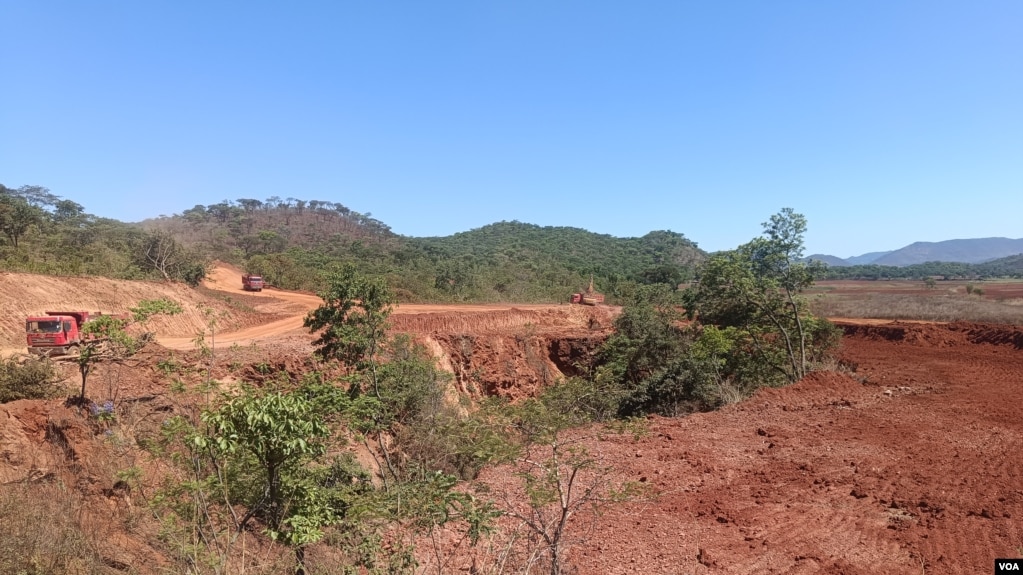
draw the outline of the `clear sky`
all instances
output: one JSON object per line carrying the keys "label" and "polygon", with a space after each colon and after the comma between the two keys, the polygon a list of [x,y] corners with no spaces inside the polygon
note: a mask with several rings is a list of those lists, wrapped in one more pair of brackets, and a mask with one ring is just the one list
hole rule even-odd
{"label": "clear sky", "polygon": [[101,216],[137,221],[227,199],[289,197],[339,202],[411,236],[447,235],[504,220],[579,227],[625,238],[664,228],[681,232],[707,250],[729,249],[761,233],[760,223],[785,206],[808,216],[807,252],[849,256],[924,241],[993,236],[1023,237],[1023,0],[771,0],[681,0],[620,2],[606,0],[201,1],[195,0],[95,1],[0,0],[0,182],[10,187],[39,184]]}

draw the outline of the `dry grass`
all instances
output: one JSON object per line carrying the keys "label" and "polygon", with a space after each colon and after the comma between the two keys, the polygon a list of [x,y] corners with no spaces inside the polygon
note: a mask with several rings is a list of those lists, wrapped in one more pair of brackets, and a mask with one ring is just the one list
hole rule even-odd
{"label": "dry grass", "polygon": [[815,312],[829,317],[870,318],[899,320],[966,321],[1023,325],[1023,301],[1018,298],[1001,300],[992,299],[985,296],[968,295],[946,291],[936,291],[933,295],[907,294],[875,292],[853,293],[826,293],[813,303]]}
{"label": "dry grass", "polygon": [[111,568],[105,564],[92,539],[80,526],[83,507],[81,499],[75,492],[55,483],[20,483],[0,486],[0,559],[0,573],[31,574],[67,573],[74,574],[92,574],[111,573]]}

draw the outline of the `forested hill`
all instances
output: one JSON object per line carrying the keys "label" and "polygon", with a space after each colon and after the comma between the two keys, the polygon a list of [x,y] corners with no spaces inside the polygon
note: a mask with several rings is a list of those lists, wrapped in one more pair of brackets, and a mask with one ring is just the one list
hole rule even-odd
{"label": "forested hill", "polygon": [[705,255],[694,243],[681,234],[669,231],[654,231],[640,238],[618,238],[571,227],[545,227],[513,221],[497,223],[445,237],[417,238],[409,240],[428,250],[445,250],[453,254],[467,254],[488,258],[500,257],[516,259],[535,257],[557,259],[573,269],[591,270],[595,273],[609,274],[616,273],[637,277],[671,273],[682,273],[704,259]]}
{"label": "forested hill", "polygon": [[673,287],[694,276],[694,268],[706,255],[680,233],[656,230],[640,238],[618,238],[569,227],[544,227],[517,222],[502,222],[446,237],[416,238],[397,235],[384,223],[334,202],[273,197],[266,200],[242,199],[195,206],[181,213],[130,224],[88,214],[85,206],[53,194],[41,186],[25,186],[15,189],[0,186],[0,270],[62,275],[88,275],[127,279],[170,279],[198,283],[206,263],[220,259],[264,275],[271,284],[290,289],[317,289],[322,270],[337,262],[353,262],[366,273],[383,276],[403,301],[438,301],[483,302],[500,301],[541,302],[563,301],[593,280],[597,289],[613,297],[628,283],[662,283]]}
{"label": "forested hill", "polygon": [[137,226],[87,213],[85,206],[59,196],[40,186],[21,186],[17,190],[0,185],[0,270],[62,276],[98,276],[122,279],[168,279],[196,284],[202,279],[208,255],[188,248],[163,235],[145,230]]}
{"label": "forested hill", "polygon": [[272,197],[264,201],[253,199],[226,200],[205,206],[197,205],[177,215],[142,221],[140,225],[145,229],[167,233],[186,246],[199,248],[213,257],[241,264],[255,255],[276,253],[292,248],[319,248],[357,243],[364,245],[396,247],[398,238],[388,226],[366,214],[353,211],[339,203],[315,200],[310,201]]}
{"label": "forested hill", "polygon": [[264,202],[248,199],[195,207],[178,215],[142,222],[146,229],[170,236],[184,246],[239,265],[265,276],[271,284],[294,289],[316,289],[320,271],[334,262],[352,261],[368,272],[385,276],[405,301],[560,301],[594,279],[597,288],[613,293],[623,282],[679,284],[694,275],[694,267],[706,255],[681,234],[667,231],[652,232],[641,238],[618,238],[569,227],[544,227],[518,222],[502,222],[446,237],[416,238],[396,235],[382,222],[350,210],[338,203],[272,198]]}
{"label": "forested hill", "polygon": [[[535,302],[561,301],[593,280],[597,289],[615,298],[628,283],[677,285],[692,278],[706,254],[679,232],[655,231],[638,238],[619,238],[570,227],[544,227],[515,221],[497,223],[445,237],[414,238],[396,235],[386,224],[334,202],[272,198],[265,200],[243,199],[196,206],[179,214],[130,224],[89,214],[84,206],[51,193],[42,186],[25,186],[15,189],[0,186],[0,270],[59,275],[89,275],[125,279],[168,279],[198,283],[208,262],[219,259],[266,276],[271,284],[290,289],[317,289],[321,272],[335,262],[355,262],[365,273],[383,276],[403,301],[472,302],[512,301]],[[931,262],[902,267],[867,265],[828,268],[827,278],[874,279],[934,277],[1021,277],[1023,268],[1019,255],[979,264]]]}
{"label": "forested hill", "polygon": [[[552,297],[580,290],[593,277],[597,288],[613,295],[625,281],[646,284],[661,283],[674,287],[694,276],[696,267],[707,255],[682,234],[669,231],[656,231],[639,238],[619,238],[571,227],[545,227],[513,221],[497,223],[447,237],[409,238],[407,244],[440,264],[440,279],[455,291],[464,283],[470,292],[477,288],[490,289],[509,296],[514,286],[531,277],[538,295],[545,291]],[[533,299],[529,294],[518,292],[515,296]]]}

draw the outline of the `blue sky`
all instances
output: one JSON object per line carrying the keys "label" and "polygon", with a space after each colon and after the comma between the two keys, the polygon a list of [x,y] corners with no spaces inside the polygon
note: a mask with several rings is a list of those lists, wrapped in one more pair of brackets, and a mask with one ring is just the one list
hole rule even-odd
{"label": "blue sky", "polygon": [[281,197],[335,201],[377,218],[405,236],[447,235],[503,220],[579,227],[624,238],[663,228],[681,232],[707,250],[729,249],[761,233],[760,223],[785,206],[808,217],[807,251],[847,256],[923,241],[992,236],[1023,237],[1023,1],[640,1],[353,1],[295,2],[154,0],[73,2],[0,0],[0,182],[10,187],[41,185],[99,215],[132,222],[226,199]]}

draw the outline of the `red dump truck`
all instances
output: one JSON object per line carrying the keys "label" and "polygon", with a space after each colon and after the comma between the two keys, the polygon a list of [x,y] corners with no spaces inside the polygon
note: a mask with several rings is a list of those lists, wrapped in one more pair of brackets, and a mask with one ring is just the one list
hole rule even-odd
{"label": "red dump truck", "polygon": [[264,281],[262,277],[258,275],[248,274],[242,275],[242,282],[243,290],[248,291],[256,291],[258,292],[262,290],[264,286]]}
{"label": "red dump truck", "polygon": [[[26,318],[26,339],[29,352],[36,355],[65,355],[82,344],[86,337],[82,332],[82,327],[88,322],[98,317],[105,315],[101,312],[73,311],[47,311],[43,316],[33,316]],[[119,319],[127,319],[127,315],[113,315]]]}

